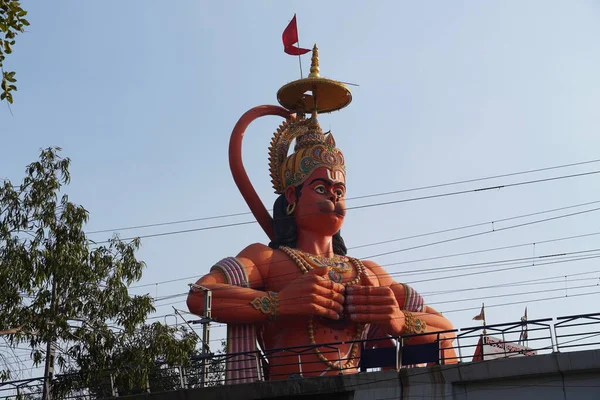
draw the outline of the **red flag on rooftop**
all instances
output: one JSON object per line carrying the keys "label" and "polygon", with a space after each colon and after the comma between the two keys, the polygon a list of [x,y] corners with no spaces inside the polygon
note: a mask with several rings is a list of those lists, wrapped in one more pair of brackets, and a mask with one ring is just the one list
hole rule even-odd
{"label": "red flag on rooftop", "polygon": [[282,37],[284,48],[284,52],[290,55],[301,55],[310,52],[310,49],[300,48],[294,45],[298,42],[298,32],[296,20],[296,16],[294,13],[294,16],[288,25],[283,32]]}
{"label": "red flag on rooftop", "polygon": [[485,311],[484,306],[483,304],[480,313],[474,317],[473,316],[473,320],[481,320],[485,321]]}

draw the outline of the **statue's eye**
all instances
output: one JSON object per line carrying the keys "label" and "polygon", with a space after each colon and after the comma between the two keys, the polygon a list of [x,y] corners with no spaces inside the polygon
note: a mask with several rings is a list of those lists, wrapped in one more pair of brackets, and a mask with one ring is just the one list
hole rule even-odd
{"label": "statue's eye", "polygon": [[314,188],[315,192],[316,192],[320,194],[325,194],[326,191],[324,186],[323,185],[319,185]]}
{"label": "statue's eye", "polygon": [[344,191],[341,189],[336,189],[335,192],[336,197],[338,198],[342,198],[344,195]]}

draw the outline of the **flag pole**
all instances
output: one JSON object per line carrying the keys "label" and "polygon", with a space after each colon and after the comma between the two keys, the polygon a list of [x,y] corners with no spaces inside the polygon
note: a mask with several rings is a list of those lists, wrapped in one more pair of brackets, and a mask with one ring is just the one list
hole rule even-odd
{"label": "flag pole", "polygon": [[527,307],[526,305],[525,311],[523,317],[521,317],[521,332],[519,340],[519,344],[521,344],[525,346],[527,345],[528,336],[527,315]]}
{"label": "flag pole", "polygon": [[483,335],[485,336],[487,333],[485,327],[487,325],[486,321],[485,312],[485,306],[483,302],[482,304],[483,320],[484,329],[483,330]]}
{"label": "flag pole", "polygon": [[473,320],[479,320],[483,321],[483,327],[484,327],[483,331],[483,335],[486,335],[486,331],[485,327],[486,325],[485,308],[485,304],[483,303],[479,314],[474,317],[473,316]]}
{"label": "flag pole", "polygon": [[[301,60],[301,55],[299,52],[298,56],[300,72],[301,76],[300,78],[302,79],[303,77],[302,65]],[[294,14],[294,18],[296,18],[296,27],[298,42],[297,40],[298,46],[298,48],[302,48],[301,47],[299,39],[299,35],[297,27],[297,21],[296,14]]]}

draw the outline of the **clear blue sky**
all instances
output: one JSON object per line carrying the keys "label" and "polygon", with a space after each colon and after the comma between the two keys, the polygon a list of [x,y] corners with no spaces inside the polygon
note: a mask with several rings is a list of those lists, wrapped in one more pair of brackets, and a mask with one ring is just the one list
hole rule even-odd
{"label": "clear blue sky", "polygon": [[[19,181],[41,147],[58,145],[72,161],[71,199],[90,210],[89,231],[248,211],[232,180],[227,161],[228,136],[241,113],[258,104],[276,104],[276,90],[285,83],[299,77],[298,59],[282,53],[281,32],[296,12],[302,47],[319,44],[322,75],[361,85],[353,88],[354,102],[343,111],[320,117],[323,127],[332,130],[347,159],[349,197],[559,165],[599,158],[600,50],[600,4],[593,1],[415,2],[393,1],[264,2],[140,1],[118,2],[25,2],[32,27],[19,39],[4,68],[17,71],[18,87],[12,114],[0,103],[2,150],[0,176]],[[342,234],[350,247],[600,200],[598,175],[350,211]],[[458,326],[471,326],[482,300],[459,300],[488,296],[487,305],[565,295],[565,283],[465,291],[480,286],[600,270],[595,259],[412,284],[423,293],[455,288],[456,293],[424,297]],[[257,224],[144,239],[138,256],[148,263],[142,284],[204,274],[220,258],[234,255],[249,243],[267,241]],[[600,211],[374,258],[383,265],[424,258],[600,231]],[[402,275],[404,271],[594,249],[598,247],[600,235],[585,238],[431,261],[385,266],[399,281],[410,282],[449,275]],[[245,165],[260,195],[270,208],[275,198],[268,178],[267,145],[280,121],[273,116],[250,126],[244,145]],[[596,295],[529,303],[530,319],[598,311],[599,290]],[[490,229],[492,225],[357,249],[350,254],[361,257],[410,247]],[[251,220],[250,216],[120,232],[125,237]],[[493,182],[478,183],[351,201],[348,206],[485,186]],[[489,308],[486,315],[490,324],[518,320],[526,304]],[[600,169],[600,163],[492,181],[499,184]],[[182,292],[196,278],[132,290],[162,296]],[[583,276],[587,281],[566,282],[570,288],[600,282],[597,273]],[[562,214],[556,213],[495,224],[497,228]],[[598,289],[568,289],[569,295]],[[91,235],[96,241],[110,237],[107,233]],[[164,303],[181,300],[176,306],[185,309],[184,296]],[[552,292],[524,295],[527,291],[548,290]],[[159,315],[169,312],[171,305],[159,308]],[[303,57],[305,72],[311,58]],[[594,205],[562,212],[591,209]]]}

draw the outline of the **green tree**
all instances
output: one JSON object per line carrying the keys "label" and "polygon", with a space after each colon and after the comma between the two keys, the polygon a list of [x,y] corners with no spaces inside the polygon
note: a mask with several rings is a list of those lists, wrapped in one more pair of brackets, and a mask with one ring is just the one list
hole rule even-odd
{"label": "green tree", "polygon": [[[131,335],[121,331],[117,336],[117,341],[108,358],[103,360],[89,355],[95,350],[88,349],[84,357],[78,357],[82,362],[71,363],[57,379],[54,385],[55,393],[61,397],[74,396],[102,398],[110,397],[114,388],[120,396],[145,392],[149,388],[152,392],[174,390],[181,388],[180,368],[186,368],[190,365],[189,356],[196,349],[197,339],[195,334],[183,328],[179,329],[156,322],[150,325],[143,325]],[[79,349],[76,345],[71,353],[75,358]],[[99,369],[105,372],[99,374]]]}
{"label": "green tree", "polygon": [[[139,245],[139,240],[125,242],[114,236],[106,245],[96,244],[88,239],[83,229],[89,214],[83,207],[70,202],[63,190],[70,180],[69,168],[70,160],[59,156],[60,148],[48,148],[41,151],[40,158],[26,167],[26,176],[18,187],[6,179],[0,186],[0,327],[11,346],[25,345],[30,348],[33,364],[40,365],[46,358],[44,352],[56,350],[57,372],[71,372],[63,377],[57,388],[69,391],[75,386],[98,386],[98,377],[117,376],[123,391],[140,385],[140,380],[156,367],[156,362],[161,360],[171,365],[185,364],[196,346],[196,338],[191,332],[158,324],[145,325],[146,317],[155,310],[150,295],[130,295],[127,287],[141,278],[145,263],[136,259],[135,252]],[[0,373],[0,380],[10,379],[10,368],[4,368]]]}
{"label": "green tree", "polygon": [[28,14],[21,6],[19,1],[13,0],[0,0],[0,72],[2,75],[0,96],[0,100],[5,100],[12,104],[13,98],[12,92],[17,90],[16,84],[15,72],[10,72],[4,71],[3,65],[6,55],[12,53],[12,49],[15,43],[15,39],[18,34],[24,32],[26,26],[29,26],[29,22],[24,17]]}

